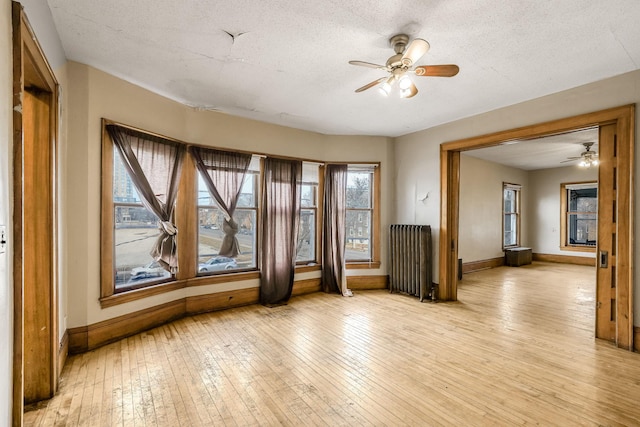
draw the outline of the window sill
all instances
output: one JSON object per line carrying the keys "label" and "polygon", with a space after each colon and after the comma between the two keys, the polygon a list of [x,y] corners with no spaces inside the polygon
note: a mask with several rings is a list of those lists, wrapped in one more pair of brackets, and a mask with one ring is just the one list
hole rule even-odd
{"label": "window sill", "polygon": [[243,272],[205,276],[182,280],[172,281],[137,289],[126,291],[105,297],[99,299],[102,310],[103,309],[134,301],[169,292],[186,287],[195,286],[201,286],[255,279],[260,277],[259,271],[252,271],[250,272]]}
{"label": "window sill", "polygon": [[590,253],[595,253],[596,251],[596,247],[590,246],[561,246],[560,249],[562,251],[585,252]]}
{"label": "window sill", "polygon": [[103,309],[130,302],[173,291],[185,287],[187,282],[183,280],[172,281],[137,289],[115,294],[110,296],[99,298],[100,304]]}
{"label": "window sill", "polygon": [[186,287],[197,286],[202,286],[248,280],[256,279],[260,278],[260,271],[251,271],[247,272],[228,273],[202,276],[189,279],[186,280]]}
{"label": "window sill", "polygon": [[379,261],[373,261],[369,262],[347,262],[346,264],[346,268],[347,270],[368,269],[376,269],[380,268],[381,262]]}
{"label": "window sill", "polygon": [[304,264],[305,265],[300,265],[295,267],[295,273],[301,273],[315,271],[320,271],[323,267],[319,264],[308,265]]}

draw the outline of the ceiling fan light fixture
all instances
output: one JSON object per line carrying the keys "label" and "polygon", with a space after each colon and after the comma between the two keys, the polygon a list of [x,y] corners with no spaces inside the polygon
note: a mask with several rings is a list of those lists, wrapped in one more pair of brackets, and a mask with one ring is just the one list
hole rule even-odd
{"label": "ceiling fan light fixture", "polygon": [[391,94],[392,88],[392,86],[396,79],[395,76],[391,75],[386,81],[381,84],[378,88],[379,93],[384,96],[387,97]]}
{"label": "ceiling fan light fixture", "polygon": [[412,83],[410,78],[406,75],[404,75],[399,79],[398,84],[399,88],[403,91],[410,89]]}
{"label": "ceiling fan light fixture", "polygon": [[391,91],[391,86],[388,82],[384,82],[379,86],[378,91],[380,94],[386,97],[387,97],[390,95]]}
{"label": "ceiling fan light fixture", "polygon": [[[357,94],[375,86],[380,94],[386,97],[390,96],[392,92],[397,92],[401,98],[411,98],[417,94],[418,90],[415,84],[406,74],[410,73],[417,76],[428,76],[451,77],[457,74],[459,70],[458,66],[453,64],[443,65],[415,66],[416,62],[429,50],[430,46],[426,40],[417,38],[409,43],[410,37],[405,34],[398,34],[391,37],[389,41],[394,50],[395,54],[388,58],[385,65],[380,65],[364,61],[350,60],[349,64],[382,70],[392,75],[385,81],[384,77],[369,83],[355,90]],[[398,89],[393,88],[397,85]]]}

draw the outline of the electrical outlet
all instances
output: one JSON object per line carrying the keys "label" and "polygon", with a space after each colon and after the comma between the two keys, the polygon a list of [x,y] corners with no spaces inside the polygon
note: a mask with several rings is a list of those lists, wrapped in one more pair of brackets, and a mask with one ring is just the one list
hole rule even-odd
{"label": "electrical outlet", "polygon": [[2,225],[0,225],[0,254],[4,253],[6,250],[6,243],[7,245],[6,238],[6,226]]}

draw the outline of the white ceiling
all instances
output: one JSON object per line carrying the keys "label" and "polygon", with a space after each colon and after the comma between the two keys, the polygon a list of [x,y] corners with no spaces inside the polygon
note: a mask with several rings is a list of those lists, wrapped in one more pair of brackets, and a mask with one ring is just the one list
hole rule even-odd
{"label": "white ceiling", "polygon": [[[234,115],[329,134],[397,136],[613,76],[640,68],[640,0],[482,0],[322,0],[136,0],[47,0],[68,59],[85,63],[183,103],[199,107],[214,108]],[[383,64],[393,53],[387,39],[399,32],[426,39],[432,47],[417,65],[458,64],[461,72],[453,78],[415,77],[419,93],[412,99],[382,98],[374,89],[356,94],[353,90],[384,75],[384,71],[348,65],[349,59]]]}
{"label": "white ceiling", "polygon": [[467,151],[462,154],[524,170],[535,170],[573,166],[577,166],[579,160],[571,161],[567,158],[578,157],[586,149],[582,144],[586,142],[594,142],[589,151],[598,152],[598,128],[593,128],[529,140],[513,140],[502,145]]}

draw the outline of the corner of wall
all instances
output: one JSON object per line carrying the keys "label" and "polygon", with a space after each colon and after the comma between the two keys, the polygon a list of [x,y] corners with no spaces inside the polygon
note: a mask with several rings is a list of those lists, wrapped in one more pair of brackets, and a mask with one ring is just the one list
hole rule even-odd
{"label": "corner of wall", "polygon": [[[13,116],[12,107],[13,93],[12,64],[12,35],[11,12],[12,2],[4,1],[0,5],[0,76],[0,224],[5,226],[8,233],[12,230],[11,216],[12,208],[12,162]],[[10,239],[5,252],[0,255],[0,347],[4,350],[0,351],[0,371],[5,372],[0,377],[0,425],[11,425],[13,385],[12,377],[13,365],[13,308],[12,265],[11,261],[13,245]]]}

